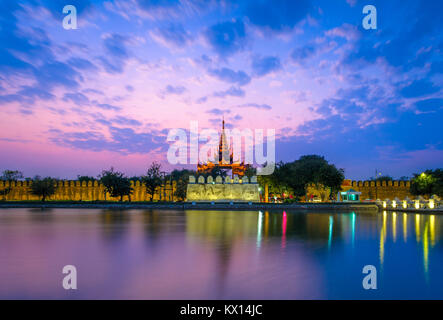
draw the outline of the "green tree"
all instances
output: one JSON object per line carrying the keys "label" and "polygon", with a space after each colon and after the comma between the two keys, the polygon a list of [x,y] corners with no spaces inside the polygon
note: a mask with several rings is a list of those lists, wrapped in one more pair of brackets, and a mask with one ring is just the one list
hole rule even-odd
{"label": "green tree", "polygon": [[415,174],[411,181],[410,192],[414,195],[420,195],[428,197],[434,194],[439,195],[437,196],[443,197],[443,169],[437,169],[435,170],[427,170],[420,174]]}
{"label": "green tree", "polygon": [[7,181],[16,181],[22,179],[23,179],[23,174],[21,171],[15,170],[5,170],[0,177],[0,180]]}
{"label": "green tree", "polygon": [[245,174],[243,174],[249,178],[249,179],[253,176],[257,175],[257,169],[250,165],[246,165],[247,167],[246,166]]}
{"label": "green tree", "polygon": [[161,167],[160,163],[153,162],[149,168],[145,176],[143,176],[142,181],[146,187],[146,191],[149,196],[150,194],[150,200],[152,203],[156,189],[162,185],[162,176],[160,171]]}
{"label": "green tree", "polygon": [[92,181],[92,182],[97,180],[97,179],[91,176],[84,176],[78,175],[77,178],[78,181],[81,182],[87,182]]}
{"label": "green tree", "polygon": [[2,190],[0,190],[0,196],[2,196],[2,200],[4,201],[6,200],[6,196],[10,193],[12,189],[9,187],[7,188],[6,188]]}
{"label": "green tree", "polygon": [[123,173],[116,171],[115,172],[113,167],[109,170],[103,170],[101,174],[98,178],[103,185],[105,190],[105,197],[107,192],[112,197],[120,197],[120,201],[122,202],[124,196],[128,196],[130,202],[131,200],[130,196],[133,192],[133,188],[131,186],[131,181]]}
{"label": "green tree", "polygon": [[384,176],[380,176],[375,179],[373,178],[370,180],[381,181],[393,181],[393,178],[391,176],[387,175],[382,175]]}
{"label": "green tree", "polygon": [[332,194],[338,192],[341,188],[342,183],[344,179],[344,169],[337,169],[334,164],[329,164],[322,156],[314,155],[307,155],[300,157],[300,159],[293,162],[277,165],[274,174],[277,183],[282,184],[291,188],[295,196],[303,196],[306,194],[308,185],[314,185],[318,188],[329,188]]}
{"label": "green tree", "polygon": [[43,202],[49,197],[56,193],[56,180],[52,178],[48,177],[42,179],[40,176],[36,176],[32,181],[30,189],[30,193],[36,196],[41,197],[41,201]]}
{"label": "green tree", "polygon": [[176,189],[175,193],[174,191],[174,196],[178,198],[180,201],[184,201],[186,198],[187,191],[187,187],[189,180],[189,176],[194,175],[192,176],[196,176],[197,173],[195,171],[186,169],[179,170],[175,169],[170,174],[171,179],[177,182]]}

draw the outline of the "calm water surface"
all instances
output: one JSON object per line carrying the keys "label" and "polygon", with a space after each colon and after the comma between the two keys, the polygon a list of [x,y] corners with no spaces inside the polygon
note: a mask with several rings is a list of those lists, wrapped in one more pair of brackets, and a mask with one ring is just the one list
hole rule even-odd
{"label": "calm water surface", "polygon": [[[123,299],[335,299],[351,298],[364,299],[418,298],[443,299],[443,241],[442,236],[443,216],[395,213],[320,213],[248,211],[178,211],[132,210],[122,211],[74,209],[0,209],[0,298]],[[78,290],[65,291],[62,287],[62,268],[66,265],[75,265],[78,273]],[[378,272],[378,289],[366,291],[362,286],[362,270],[364,265],[374,265]]]}

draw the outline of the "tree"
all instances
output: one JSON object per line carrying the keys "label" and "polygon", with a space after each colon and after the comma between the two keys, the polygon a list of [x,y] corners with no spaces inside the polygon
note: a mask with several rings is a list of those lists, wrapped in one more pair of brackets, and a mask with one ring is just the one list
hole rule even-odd
{"label": "tree", "polygon": [[23,174],[21,171],[15,170],[5,170],[0,177],[0,180],[7,181],[16,181],[22,179],[23,179]]}
{"label": "tree", "polygon": [[56,189],[56,180],[52,178],[48,177],[42,179],[41,177],[37,176],[32,180],[32,181],[30,189],[31,194],[42,198],[41,201],[43,202],[49,197],[56,193]]}
{"label": "tree", "polygon": [[105,190],[105,197],[107,192],[113,197],[120,197],[120,201],[123,201],[123,196],[128,196],[130,202],[131,200],[130,196],[133,192],[133,188],[131,187],[131,183],[129,179],[123,173],[116,171],[115,172],[113,167],[109,170],[103,170],[101,174],[98,178],[103,185]]}
{"label": "tree", "polygon": [[291,188],[295,196],[303,196],[306,194],[308,185],[314,185],[318,189],[329,188],[331,193],[334,194],[340,190],[344,177],[344,169],[337,169],[334,164],[329,164],[322,156],[314,155],[306,155],[299,158],[300,159],[293,162],[277,165],[274,174],[277,183],[282,184]]}
{"label": "tree", "polygon": [[2,200],[4,201],[6,200],[6,196],[11,192],[12,188],[8,187],[9,188],[6,188],[2,190],[0,190],[0,196],[2,196]]}
{"label": "tree", "polygon": [[87,182],[92,181],[92,182],[97,180],[97,179],[91,176],[84,176],[78,175],[77,178],[78,181],[81,182]]}
{"label": "tree", "polygon": [[391,176],[387,175],[382,175],[384,176],[380,176],[374,179],[373,177],[371,180],[380,181],[393,181],[393,178]]}
{"label": "tree", "polygon": [[153,162],[149,168],[145,176],[143,176],[142,181],[145,185],[146,187],[146,191],[150,196],[150,201],[153,201],[154,196],[156,189],[162,185],[162,178],[160,170],[161,166],[159,163]]}
{"label": "tree", "polygon": [[247,163],[245,172],[244,176],[246,176],[250,179],[253,176],[257,175],[257,169],[252,166],[248,164]]}
{"label": "tree", "polygon": [[196,172],[192,170],[183,169],[181,170],[173,170],[170,175],[171,179],[176,181],[177,182],[176,186],[176,190],[174,194],[174,196],[178,198],[180,201],[184,201],[186,199],[187,191],[187,187],[189,180],[189,176],[194,175],[192,176],[196,176]]}
{"label": "tree", "polygon": [[428,197],[434,194],[439,195],[437,196],[443,197],[443,169],[437,169],[435,170],[427,170],[420,174],[415,174],[411,181],[410,192],[414,195],[420,195]]}

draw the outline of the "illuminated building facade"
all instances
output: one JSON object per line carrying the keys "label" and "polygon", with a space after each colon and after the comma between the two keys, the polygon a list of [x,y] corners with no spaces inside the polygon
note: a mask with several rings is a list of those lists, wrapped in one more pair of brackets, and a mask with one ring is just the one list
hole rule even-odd
{"label": "illuminated building facade", "polygon": [[226,137],[225,128],[225,122],[223,118],[222,125],[222,131],[220,135],[219,145],[218,160],[217,157],[213,161],[209,161],[203,164],[199,163],[197,166],[197,172],[202,174],[207,173],[212,173],[214,169],[219,168],[217,169],[232,170],[232,177],[237,174],[240,178],[244,176],[246,171],[249,167],[249,165],[245,165],[244,162],[233,162],[233,151],[228,142]]}

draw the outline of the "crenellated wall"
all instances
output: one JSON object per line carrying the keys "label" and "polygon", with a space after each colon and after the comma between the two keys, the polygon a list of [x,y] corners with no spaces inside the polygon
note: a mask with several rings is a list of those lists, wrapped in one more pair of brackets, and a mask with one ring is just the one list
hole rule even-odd
{"label": "crenellated wall", "polygon": [[342,186],[342,190],[345,191],[351,189],[351,188],[359,192],[362,192],[361,198],[362,200],[367,199],[392,199],[396,198],[403,199],[407,197],[414,198],[414,196],[409,192],[410,188],[410,181],[360,181],[344,180]]}
{"label": "crenellated wall", "polygon": [[[97,181],[92,182],[66,181],[57,181],[57,192],[47,200],[56,201],[101,201],[105,200],[112,201],[119,201],[119,198],[111,198],[108,194],[104,195],[104,188],[102,184]],[[7,201],[14,201],[40,200],[37,196],[31,195],[29,191],[32,182],[28,181],[6,182],[0,180],[0,191],[10,187],[11,189],[10,193],[5,196]],[[161,200],[172,201],[177,200],[173,196],[176,190],[176,181],[171,182],[158,188],[154,196],[154,200]],[[146,192],[146,187],[138,181],[131,181],[131,184],[134,190],[131,196],[131,201],[149,201],[150,197]],[[0,200],[2,200],[4,196],[0,196]],[[128,200],[128,198],[124,196],[124,200]]]}
{"label": "crenellated wall", "polygon": [[[410,181],[360,181],[344,180],[342,187],[343,192],[351,188],[362,193],[361,199],[392,199],[396,198],[403,199],[407,197],[412,198],[416,198],[409,193]],[[118,202],[119,198],[111,198],[108,193],[105,197],[104,188],[98,181],[91,182],[67,181],[57,181],[57,192],[47,200],[60,201],[101,201],[105,200]],[[41,200],[36,196],[29,194],[29,189],[32,182],[27,181],[9,182],[0,181],[0,191],[10,187],[12,191],[6,196],[6,200],[13,201]],[[154,198],[155,201],[161,200],[172,201],[178,200],[172,195],[176,190],[176,180],[157,189]],[[146,192],[146,187],[138,181],[131,181],[134,191],[131,197],[131,201],[149,201],[150,199]],[[310,186],[307,193],[319,194],[320,193]],[[325,198],[329,198],[329,191]],[[0,195],[0,201],[4,197]],[[124,200],[128,200],[126,196]]]}
{"label": "crenellated wall", "polygon": [[[346,191],[350,189],[360,192],[362,192],[360,199],[363,200],[370,199],[374,200],[379,199],[383,200],[386,199],[396,199],[394,198],[405,199],[406,197],[415,198],[409,191],[410,187],[410,181],[356,181],[345,179],[341,187],[342,191]],[[308,197],[312,194],[324,200],[329,199],[329,188],[316,188],[313,184],[307,188],[307,193]]]}

